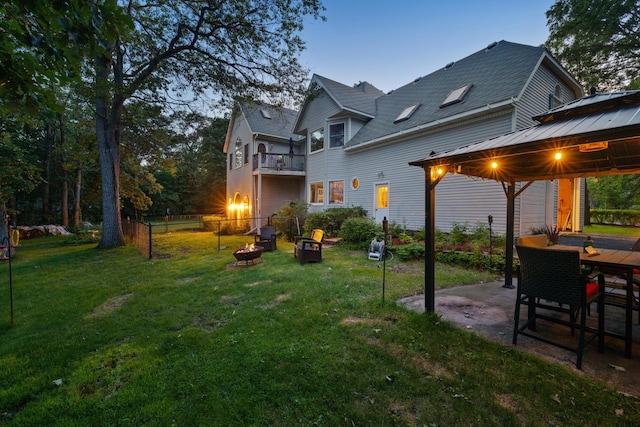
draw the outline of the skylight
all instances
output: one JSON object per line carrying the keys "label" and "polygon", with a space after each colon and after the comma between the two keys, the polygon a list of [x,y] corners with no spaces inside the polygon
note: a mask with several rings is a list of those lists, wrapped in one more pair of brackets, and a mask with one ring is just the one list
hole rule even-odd
{"label": "skylight", "polygon": [[440,107],[441,108],[457,103],[461,102],[464,98],[470,89],[474,85],[470,83],[466,85],[451,91]]}
{"label": "skylight", "polygon": [[411,116],[418,108],[421,104],[418,103],[405,108],[398,117],[394,120],[394,124],[397,123],[407,120],[411,117]]}
{"label": "skylight", "polygon": [[266,109],[261,109],[260,111],[263,118],[267,119],[271,119],[271,117],[269,113]]}

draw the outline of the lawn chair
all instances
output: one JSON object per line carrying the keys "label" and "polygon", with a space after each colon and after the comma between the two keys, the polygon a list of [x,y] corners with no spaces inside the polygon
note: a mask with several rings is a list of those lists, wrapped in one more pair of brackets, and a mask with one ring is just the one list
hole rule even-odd
{"label": "lawn chair", "polygon": [[[583,348],[597,336],[599,352],[604,353],[604,277],[598,273],[598,284],[587,284],[586,276],[581,272],[580,253],[575,250],[555,250],[522,246],[517,245],[517,251],[520,261],[520,265],[517,270],[518,278],[517,295],[514,319],[513,344],[517,344],[517,335],[521,334],[576,353],[577,355],[576,367],[581,370]],[[537,318],[571,327],[572,337],[575,327],[579,328],[579,337],[577,346],[573,347],[543,337],[537,330],[536,323]],[[586,326],[587,306],[595,300],[598,305],[598,326],[595,330]],[[520,327],[520,308],[522,304],[529,306],[526,322]],[[557,315],[551,316],[549,312],[569,314],[569,321]],[[539,313],[536,309],[543,309],[545,314]],[[554,302],[560,305],[552,305],[547,302]],[[586,337],[587,330],[591,334]]]}
{"label": "lawn chair", "polygon": [[277,249],[276,229],[275,226],[267,226],[260,228],[259,232],[254,237],[255,245],[262,247],[264,251],[273,251]]}
{"label": "lawn chair", "polygon": [[322,242],[324,235],[323,231],[319,229],[313,229],[311,235],[311,237],[295,236],[294,241],[294,257],[299,259],[301,265],[308,262],[322,262]]}

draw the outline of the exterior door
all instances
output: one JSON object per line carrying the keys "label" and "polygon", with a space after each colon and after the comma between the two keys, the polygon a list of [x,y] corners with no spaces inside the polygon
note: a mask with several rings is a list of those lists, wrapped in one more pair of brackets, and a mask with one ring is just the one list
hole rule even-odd
{"label": "exterior door", "polygon": [[376,183],[374,186],[374,214],[376,223],[382,223],[385,216],[389,220],[389,208],[388,204],[389,200],[389,196],[388,183]]}

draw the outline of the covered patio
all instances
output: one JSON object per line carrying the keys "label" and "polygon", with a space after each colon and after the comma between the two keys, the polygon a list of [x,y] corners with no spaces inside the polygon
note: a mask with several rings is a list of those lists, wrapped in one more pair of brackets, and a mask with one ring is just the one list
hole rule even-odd
{"label": "covered patio", "polygon": [[[511,133],[442,153],[431,152],[429,156],[408,164],[421,167],[425,172],[425,269],[424,285],[425,294],[417,300],[426,312],[449,311],[445,305],[436,300],[434,266],[435,262],[435,192],[437,185],[449,173],[497,181],[501,184],[507,200],[506,225],[506,242],[514,242],[515,199],[535,181],[571,178],[592,177],[640,173],[640,90],[616,93],[592,94],[533,118],[540,123],[528,129]],[[507,314],[508,329],[502,332],[505,342],[510,342],[513,325],[513,312],[516,296],[513,290],[513,244],[507,244],[504,284],[494,283],[483,287],[491,296],[484,296],[491,301],[499,292],[502,303],[503,312]],[[606,310],[610,320],[622,313],[622,325],[630,328],[629,315],[622,308]],[[623,359],[633,366],[631,378],[636,379],[640,371],[640,354],[636,348],[634,359]],[[617,364],[609,361],[612,356],[608,350],[601,360],[607,370]],[[633,322],[633,346],[638,347],[639,326]],[[609,344],[623,345],[622,341],[615,341]],[[589,354],[586,359],[602,356]],[[407,304],[415,308],[416,301]],[[552,352],[548,345],[544,351]],[[634,394],[640,394],[640,390],[634,390]],[[627,344],[628,355],[632,352]],[[444,296],[444,290],[437,293]]]}
{"label": "covered patio", "polygon": [[[535,181],[545,180],[640,173],[640,90],[616,93],[593,94],[556,108],[542,115],[533,118],[540,123],[529,128],[442,153],[432,153],[423,159],[412,161],[409,165],[422,167],[425,173],[425,310],[432,313],[435,309],[435,278],[434,273],[435,251],[435,192],[437,184],[449,173],[498,181],[502,185],[507,201],[506,242],[514,242],[515,199]],[[513,245],[506,245],[505,287],[513,288]]]}

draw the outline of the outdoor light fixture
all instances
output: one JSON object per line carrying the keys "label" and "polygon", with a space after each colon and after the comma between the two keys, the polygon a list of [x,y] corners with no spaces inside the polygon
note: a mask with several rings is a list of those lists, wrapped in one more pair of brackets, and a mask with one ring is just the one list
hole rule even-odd
{"label": "outdoor light fixture", "polygon": [[596,151],[600,151],[608,148],[608,141],[601,141],[599,142],[587,143],[579,145],[579,151],[583,153],[593,152]]}
{"label": "outdoor light fixture", "polygon": [[555,153],[554,158],[557,162],[558,161],[562,159],[562,153],[559,151]]}
{"label": "outdoor light fixture", "polygon": [[491,166],[492,169],[497,169],[498,165],[499,164],[495,161],[492,161]]}

